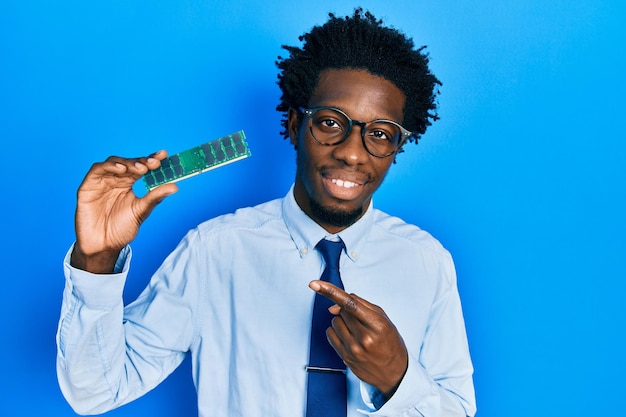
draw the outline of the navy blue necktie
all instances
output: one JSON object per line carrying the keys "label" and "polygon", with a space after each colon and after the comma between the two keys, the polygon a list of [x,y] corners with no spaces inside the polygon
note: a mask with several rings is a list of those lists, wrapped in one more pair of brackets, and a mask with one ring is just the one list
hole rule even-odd
{"label": "navy blue necktie", "polygon": [[[310,351],[309,364],[307,368],[308,377],[307,394],[307,410],[306,417],[346,417],[347,407],[346,366],[327,340],[326,329],[330,326],[333,316],[328,310],[334,303],[326,297],[316,294],[314,304],[310,343]],[[343,285],[339,273],[339,259],[344,246],[342,241],[334,242],[323,239],[316,246],[324,258],[326,265],[320,280],[327,281],[343,289]]]}

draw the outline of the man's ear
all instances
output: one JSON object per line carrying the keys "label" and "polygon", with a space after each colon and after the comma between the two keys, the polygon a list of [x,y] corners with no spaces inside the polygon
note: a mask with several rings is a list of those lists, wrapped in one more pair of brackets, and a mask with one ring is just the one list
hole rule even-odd
{"label": "man's ear", "polygon": [[299,125],[298,120],[298,113],[294,108],[290,108],[288,112],[288,117],[287,126],[291,144],[294,146],[294,149],[297,149],[297,145],[299,133],[298,130]]}

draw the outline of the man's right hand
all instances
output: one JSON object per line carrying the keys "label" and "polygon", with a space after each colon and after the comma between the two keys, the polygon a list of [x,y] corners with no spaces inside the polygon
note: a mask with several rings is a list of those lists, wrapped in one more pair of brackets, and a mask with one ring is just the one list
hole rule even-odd
{"label": "man's right hand", "polygon": [[141,198],[137,197],[132,188],[134,183],[148,171],[159,167],[163,159],[167,157],[167,152],[162,150],[147,157],[129,159],[112,156],[104,162],[94,164],[89,171],[78,189],[75,218],[76,242],[71,258],[72,266],[94,273],[111,273],[121,250],[135,238],[141,225],[160,202],[166,197],[176,192],[179,188],[173,183],[164,184],[152,190]]}

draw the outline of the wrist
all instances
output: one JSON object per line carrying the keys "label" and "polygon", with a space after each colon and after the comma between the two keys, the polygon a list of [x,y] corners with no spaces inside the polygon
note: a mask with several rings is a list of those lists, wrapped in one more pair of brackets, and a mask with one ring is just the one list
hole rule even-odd
{"label": "wrist", "polygon": [[72,267],[96,274],[109,274],[114,272],[115,266],[121,250],[104,251],[88,255],[81,251],[78,244],[75,244],[70,257],[70,264]]}
{"label": "wrist", "polygon": [[408,369],[408,358],[407,358],[404,370],[401,374],[400,378],[391,386],[391,388],[384,390],[380,390],[381,393],[385,400],[386,401],[390,399],[395,393],[396,392],[405,376]]}

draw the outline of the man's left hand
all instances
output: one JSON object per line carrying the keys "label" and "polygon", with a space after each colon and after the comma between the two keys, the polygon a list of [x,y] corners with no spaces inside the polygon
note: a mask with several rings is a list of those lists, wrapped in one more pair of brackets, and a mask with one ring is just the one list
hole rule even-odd
{"label": "man's left hand", "polygon": [[403,340],[396,328],[382,308],[369,302],[354,294],[349,294],[330,283],[318,280],[314,280],[309,284],[309,288],[337,303],[328,309],[334,316],[331,327],[327,331],[327,338],[338,354],[359,379],[375,387],[388,399],[393,395],[405,373],[408,365],[408,353]]}

